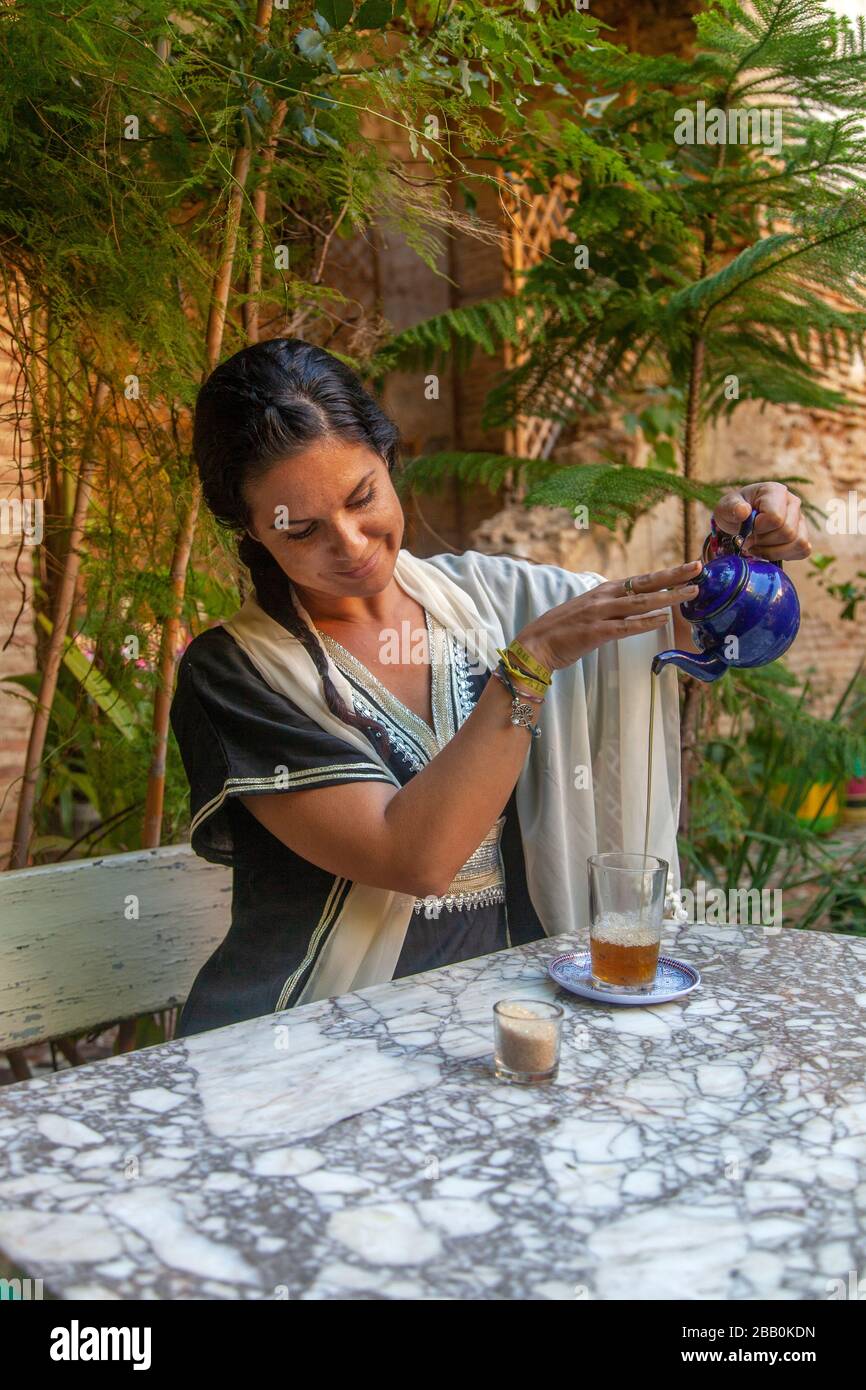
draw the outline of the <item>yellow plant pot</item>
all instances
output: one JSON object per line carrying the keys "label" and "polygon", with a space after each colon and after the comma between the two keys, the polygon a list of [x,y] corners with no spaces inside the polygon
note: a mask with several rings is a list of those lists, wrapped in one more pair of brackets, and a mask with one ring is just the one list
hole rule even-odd
{"label": "yellow plant pot", "polygon": [[[813,827],[817,833],[826,833],[835,827],[840,817],[842,803],[838,786],[829,783],[814,783],[809,786],[796,811],[797,819],[804,822],[811,822],[820,810],[820,815]],[[783,783],[771,787],[770,800],[775,805],[782,805],[788,794],[788,785]]]}

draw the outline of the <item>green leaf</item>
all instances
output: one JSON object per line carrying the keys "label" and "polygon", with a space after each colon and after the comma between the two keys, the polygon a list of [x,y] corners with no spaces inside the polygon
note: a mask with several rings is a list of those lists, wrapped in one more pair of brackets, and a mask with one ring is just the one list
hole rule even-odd
{"label": "green leaf", "polygon": [[48,853],[54,855],[59,852],[67,850],[73,843],[72,838],[54,834],[35,835],[31,841],[30,848],[31,854],[35,857]]}
{"label": "green leaf", "polygon": [[356,17],[355,23],[357,28],[363,29],[381,28],[391,20],[391,5],[389,0],[364,0]]}
{"label": "green leaf", "polygon": [[[77,646],[68,635],[63,644],[63,663],[87,693],[110,720],[121,735],[128,740],[134,740],[138,734],[138,724],[134,711],[114,687]],[[37,613],[37,620],[47,633],[53,632],[53,625],[46,615]]]}
{"label": "green leaf", "polygon": [[353,9],[352,0],[321,0],[317,5],[317,11],[324,18],[331,29],[337,30],[345,26],[351,18]]}
{"label": "green leaf", "polygon": [[677,458],[672,444],[667,440],[663,440],[655,444],[653,452],[653,460],[656,467],[666,471],[675,471],[677,467]]}

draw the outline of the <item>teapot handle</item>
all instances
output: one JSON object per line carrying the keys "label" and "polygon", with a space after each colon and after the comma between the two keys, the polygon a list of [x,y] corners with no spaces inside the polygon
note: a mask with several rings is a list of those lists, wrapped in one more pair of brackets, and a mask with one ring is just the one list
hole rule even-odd
{"label": "teapot handle", "polygon": [[743,546],[752,534],[758,513],[756,509],[752,509],[749,517],[744,520],[737,534],[733,539],[732,546],[734,553],[739,554],[742,550]]}
{"label": "teapot handle", "polygon": [[711,530],[704,543],[702,553],[702,558],[705,565],[709,560],[721,554],[740,554],[745,543],[751,535],[758,514],[757,509],[752,509],[749,516],[744,520],[735,536],[718,529],[714,516],[711,520]]}

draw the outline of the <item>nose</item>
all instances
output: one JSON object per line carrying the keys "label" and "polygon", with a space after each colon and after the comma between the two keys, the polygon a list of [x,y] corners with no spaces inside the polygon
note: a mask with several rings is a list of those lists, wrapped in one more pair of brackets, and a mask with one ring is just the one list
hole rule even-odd
{"label": "nose", "polygon": [[341,567],[348,569],[361,565],[369,555],[370,545],[362,522],[356,518],[347,518],[343,521],[334,523],[331,549],[335,562]]}

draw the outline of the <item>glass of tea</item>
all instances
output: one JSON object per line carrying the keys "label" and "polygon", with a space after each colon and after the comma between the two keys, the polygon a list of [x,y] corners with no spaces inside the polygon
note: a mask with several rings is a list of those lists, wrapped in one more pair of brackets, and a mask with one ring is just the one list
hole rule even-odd
{"label": "glass of tea", "polygon": [[590,856],[588,860],[591,972],[593,984],[610,991],[624,993],[645,993],[653,988],[657,969],[668,868],[668,862],[654,856],[624,852],[613,852]]}

